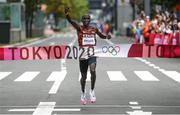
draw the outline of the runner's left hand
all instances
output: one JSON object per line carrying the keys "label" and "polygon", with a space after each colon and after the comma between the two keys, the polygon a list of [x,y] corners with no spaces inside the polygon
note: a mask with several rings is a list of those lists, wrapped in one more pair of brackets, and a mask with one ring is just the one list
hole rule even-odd
{"label": "runner's left hand", "polygon": [[107,39],[111,39],[111,35],[108,34],[106,37]]}

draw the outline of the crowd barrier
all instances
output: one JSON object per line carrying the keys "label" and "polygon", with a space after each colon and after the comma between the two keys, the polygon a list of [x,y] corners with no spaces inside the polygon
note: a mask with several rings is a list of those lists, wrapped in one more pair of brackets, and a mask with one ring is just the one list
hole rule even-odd
{"label": "crowd barrier", "polygon": [[177,33],[173,35],[174,34],[160,34],[150,33],[149,38],[148,44],[151,45],[155,45],[153,44],[158,45],[180,45],[180,32],[177,32]]}

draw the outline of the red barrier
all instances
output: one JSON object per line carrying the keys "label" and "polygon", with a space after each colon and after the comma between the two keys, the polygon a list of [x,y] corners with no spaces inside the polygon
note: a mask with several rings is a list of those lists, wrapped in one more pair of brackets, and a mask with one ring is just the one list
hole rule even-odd
{"label": "red barrier", "polygon": [[141,44],[132,44],[132,45],[129,50],[128,55],[128,57],[143,57],[143,52],[142,54],[143,50],[143,45]]}
{"label": "red barrier", "polygon": [[151,33],[149,36],[149,45],[153,45],[154,43],[155,36],[156,34],[155,33]]}
{"label": "red barrier", "polygon": [[177,45],[180,45],[180,32],[177,32],[175,36]]}
{"label": "red barrier", "polygon": [[178,32],[173,36],[172,32],[171,34],[159,34],[151,33],[149,36],[149,40],[148,44],[151,45],[180,45],[180,32]]}
{"label": "red barrier", "polygon": [[157,44],[161,44],[161,35],[159,34],[155,34],[154,40],[154,44],[152,45]]}
{"label": "red barrier", "polygon": [[4,60],[4,48],[0,48],[0,60]]}
{"label": "red barrier", "polygon": [[179,46],[177,45],[145,45],[144,43],[143,48],[143,56],[141,57],[146,58],[180,58],[180,44]]}

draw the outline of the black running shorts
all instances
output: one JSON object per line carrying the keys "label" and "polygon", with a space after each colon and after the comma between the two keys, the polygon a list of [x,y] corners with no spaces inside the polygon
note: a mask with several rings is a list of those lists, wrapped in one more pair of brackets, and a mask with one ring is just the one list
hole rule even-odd
{"label": "black running shorts", "polygon": [[88,67],[88,65],[92,65],[90,64],[96,63],[96,57],[90,57],[90,58],[82,60],[79,60],[80,72],[83,73],[87,73]]}

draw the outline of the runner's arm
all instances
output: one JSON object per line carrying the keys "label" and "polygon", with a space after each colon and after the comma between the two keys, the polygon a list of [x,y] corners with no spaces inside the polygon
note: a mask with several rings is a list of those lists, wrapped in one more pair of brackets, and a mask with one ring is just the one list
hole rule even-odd
{"label": "runner's arm", "polygon": [[109,34],[107,35],[102,34],[96,27],[96,32],[99,37],[103,39],[111,39],[111,36]]}
{"label": "runner's arm", "polygon": [[69,14],[69,8],[65,8],[64,13],[65,11],[65,16],[69,23],[71,23],[74,28],[78,31],[80,31],[80,27],[76,22],[72,20]]}

